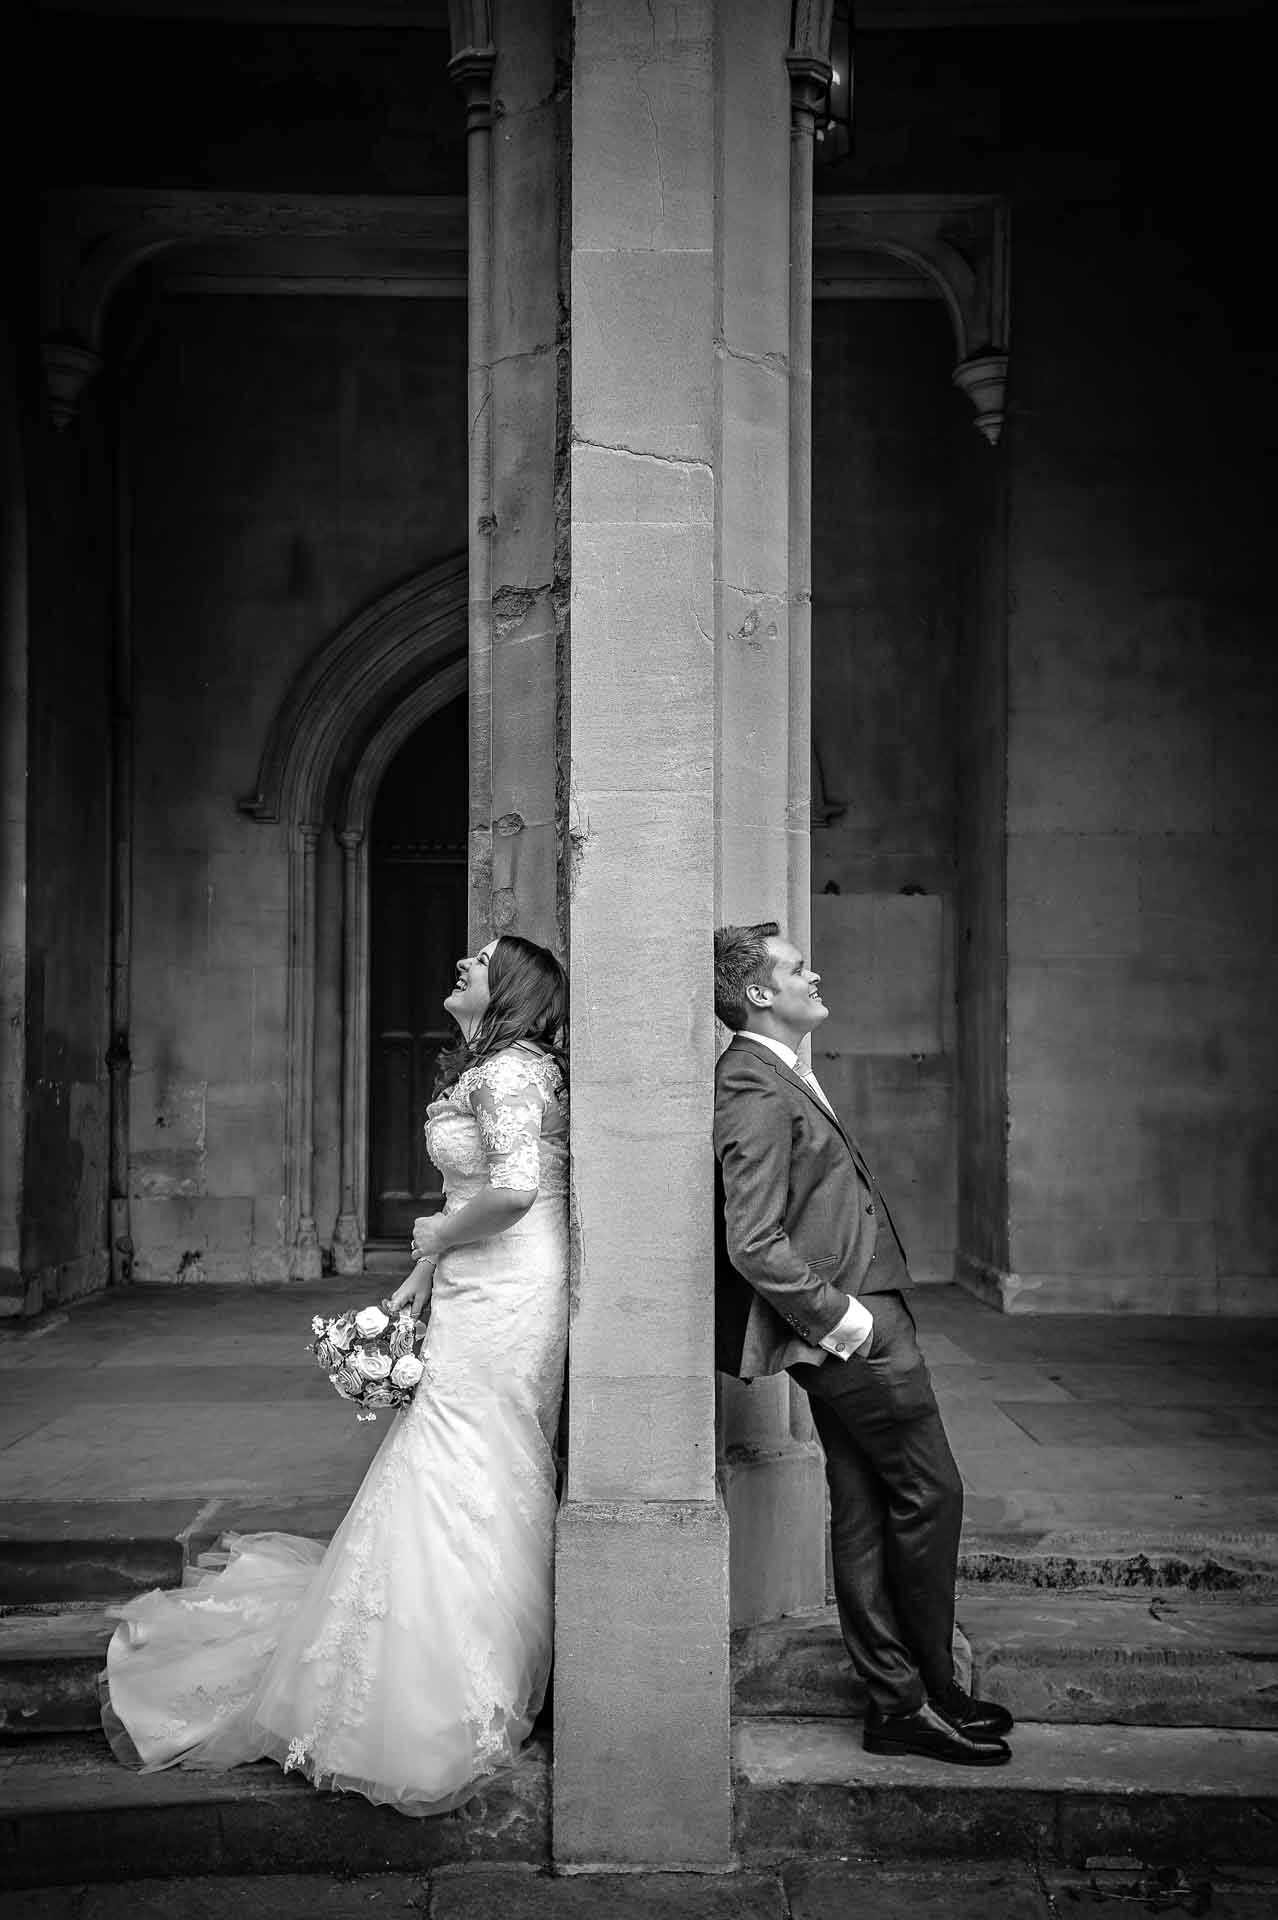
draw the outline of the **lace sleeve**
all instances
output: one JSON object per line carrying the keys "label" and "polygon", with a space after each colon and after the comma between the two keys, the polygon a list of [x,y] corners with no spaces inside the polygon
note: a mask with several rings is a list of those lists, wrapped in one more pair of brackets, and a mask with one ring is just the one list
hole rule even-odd
{"label": "lace sleeve", "polygon": [[547,1093],[533,1063],[510,1051],[485,1061],[476,1069],[467,1094],[478,1125],[487,1164],[489,1183],[492,1187],[536,1192],[540,1184],[539,1143]]}

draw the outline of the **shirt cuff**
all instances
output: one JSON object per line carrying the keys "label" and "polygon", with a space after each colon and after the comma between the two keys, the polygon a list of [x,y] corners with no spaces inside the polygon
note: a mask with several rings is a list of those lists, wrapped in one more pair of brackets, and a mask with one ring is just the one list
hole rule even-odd
{"label": "shirt cuff", "polygon": [[852,1299],[845,1315],[819,1342],[820,1347],[844,1361],[868,1345],[874,1330],[873,1316],[858,1300]]}

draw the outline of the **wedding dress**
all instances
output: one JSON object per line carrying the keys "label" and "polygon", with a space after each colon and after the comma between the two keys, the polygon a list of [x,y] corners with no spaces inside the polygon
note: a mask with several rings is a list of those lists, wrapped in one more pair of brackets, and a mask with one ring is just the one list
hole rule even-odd
{"label": "wedding dress", "polygon": [[551,1659],[555,1474],[553,1448],[562,1384],[567,1314],[566,1102],[558,1066],[535,1051],[516,1046],[469,1069],[426,1117],[427,1151],[444,1176],[445,1212],[454,1212],[486,1186],[539,1189],[533,1208],[508,1232],[448,1251],[438,1263],[422,1357],[426,1369],[410,1407],[397,1414],[330,1546],[281,1532],[231,1536],[228,1565],[184,1589],[153,1591],[120,1607],[102,1681],[103,1723],[117,1757],[146,1771],[177,1764],[219,1770],[267,1756],[321,1787],[353,1791],[412,1816],[446,1811],[515,1757],[542,1703]]}

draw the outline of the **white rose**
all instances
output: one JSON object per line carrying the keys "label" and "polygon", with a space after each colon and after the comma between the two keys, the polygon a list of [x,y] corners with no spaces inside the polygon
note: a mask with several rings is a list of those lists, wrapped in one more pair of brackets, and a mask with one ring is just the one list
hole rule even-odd
{"label": "white rose", "polygon": [[327,1337],[331,1344],[341,1352],[347,1352],[353,1340],[353,1330],[350,1325],[340,1320],[329,1321],[327,1332]]}
{"label": "white rose", "polygon": [[354,1366],[364,1379],[372,1381],[383,1380],[390,1374],[392,1363],[388,1355],[377,1350],[362,1351],[355,1357]]}
{"label": "white rose", "polygon": [[403,1356],[396,1361],[390,1373],[390,1381],[395,1387],[408,1388],[414,1387],[422,1377],[424,1370],[422,1363],[416,1356],[410,1353]]}
{"label": "white rose", "polygon": [[377,1338],[389,1324],[388,1316],[380,1307],[373,1305],[361,1310],[355,1317],[355,1326],[361,1337],[368,1339]]}
{"label": "white rose", "polygon": [[313,1333],[320,1335],[324,1334],[326,1330],[326,1323],[320,1316],[314,1316],[311,1324]]}

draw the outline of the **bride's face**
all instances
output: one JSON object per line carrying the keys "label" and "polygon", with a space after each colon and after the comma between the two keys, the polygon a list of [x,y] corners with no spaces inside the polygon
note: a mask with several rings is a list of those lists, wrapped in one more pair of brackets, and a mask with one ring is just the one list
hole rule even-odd
{"label": "bride's face", "polygon": [[488,963],[498,942],[494,939],[472,956],[462,958],[459,962],[454,987],[443,1003],[446,1011],[456,1020],[466,1038],[471,1037],[489,1005]]}

